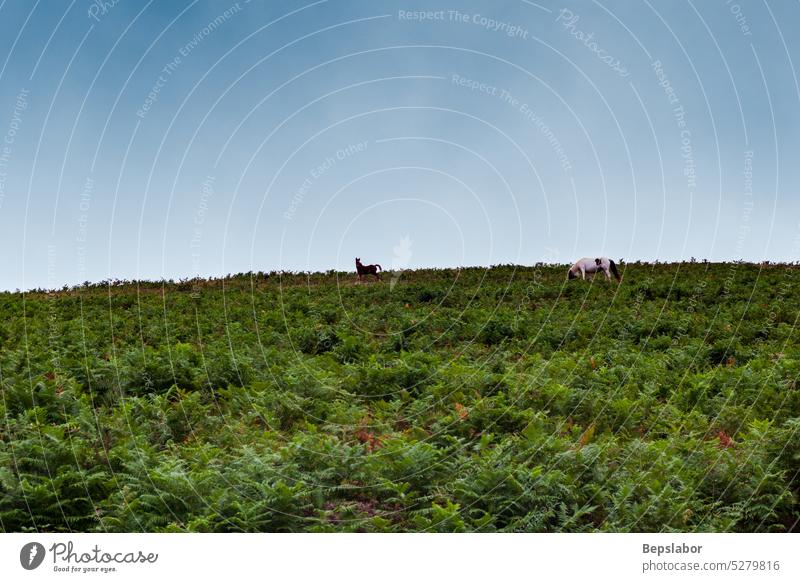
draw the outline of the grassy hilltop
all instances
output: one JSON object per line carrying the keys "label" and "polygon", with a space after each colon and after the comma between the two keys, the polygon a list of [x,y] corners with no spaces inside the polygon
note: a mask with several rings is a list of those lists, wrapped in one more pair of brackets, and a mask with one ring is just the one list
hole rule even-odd
{"label": "grassy hilltop", "polygon": [[800,528],[800,344],[796,325],[800,306],[800,268],[789,265],[699,264],[625,264],[623,283],[566,281],[566,266],[410,271],[395,282],[355,284],[353,273],[242,275],[221,280],[86,286],[49,293],[0,294],[0,531],[791,531]]}

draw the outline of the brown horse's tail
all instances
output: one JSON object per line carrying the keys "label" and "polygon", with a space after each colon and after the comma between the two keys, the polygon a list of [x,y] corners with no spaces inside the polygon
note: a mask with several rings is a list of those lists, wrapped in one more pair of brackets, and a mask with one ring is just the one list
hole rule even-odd
{"label": "brown horse's tail", "polygon": [[376,264],[376,267],[382,271],[383,270],[380,264]]}
{"label": "brown horse's tail", "polygon": [[617,267],[614,261],[610,259],[609,258],[610,268],[610,269],[612,273],[617,280],[617,281],[621,281],[621,277],[617,269]]}

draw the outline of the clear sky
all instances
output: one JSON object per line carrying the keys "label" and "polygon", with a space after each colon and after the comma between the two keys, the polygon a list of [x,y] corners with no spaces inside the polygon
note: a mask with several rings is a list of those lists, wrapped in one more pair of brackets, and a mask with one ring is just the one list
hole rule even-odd
{"label": "clear sky", "polygon": [[671,1],[387,1],[379,0],[259,1],[0,0],[0,232],[4,254],[0,272],[0,289],[52,287],[111,278],[171,278],[276,269],[301,270],[353,269],[354,256],[389,269],[570,261],[585,255],[647,260],[795,260],[800,258],[800,90],[794,65],[800,64],[800,41],[792,28],[800,19],[798,2]]}

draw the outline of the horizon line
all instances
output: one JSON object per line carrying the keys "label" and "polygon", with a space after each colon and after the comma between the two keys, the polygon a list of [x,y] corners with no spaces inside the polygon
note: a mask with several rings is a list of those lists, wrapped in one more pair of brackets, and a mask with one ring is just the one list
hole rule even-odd
{"label": "horizon line", "polygon": [[[198,274],[193,276],[161,278],[134,278],[130,279],[111,277],[96,281],[87,280],[81,283],[70,284],[66,283],[58,288],[32,287],[25,289],[17,288],[13,289],[7,288],[0,289],[0,294],[53,293],[100,287],[113,287],[140,284],[152,285],[157,284],[182,284],[201,281],[207,282],[222,281],[255,276],[262,278],[289,276],[297,277],[328,276],[343,274],[355,274],[356,270],[344,270],[330,269],[323,271],[279,269],[268,270],[244,271],[222,275],[204,275]],[[658,259],[652,260],[628,260],[620,259],[616,264],[623,265],[726,265],[777,266],[800,266],[800,259],[792,261],[776,261],[768,259],[753,261],[743,259],[715,261],[692,257],[688,260],[662,261]],[[510,263],[498,263],[487,265],[453,266],[431,266],[415,268],[385,269],[387,273],[399,272],[446,271],[457,271],[481,269],[486,270],[500,268],[528,269],[542,267],[552,268],[559,267],[569,267],[572,263],[538,261],[532,264]]]}

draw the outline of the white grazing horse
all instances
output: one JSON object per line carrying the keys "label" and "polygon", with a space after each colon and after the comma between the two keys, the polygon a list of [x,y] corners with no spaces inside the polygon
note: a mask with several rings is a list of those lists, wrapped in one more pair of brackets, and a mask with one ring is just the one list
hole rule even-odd
{"label": "white grazing horse", "polygon": [[582,279],[586,279],[586,274],[594,274],[600,271],[604,272],[609,281],[612,274],[618,281],[622,281],[614,261],[606,257],[600,257],[598,258],[582,258],[575,263],[568,271],[568,279],[576,279],[579,275]]}

